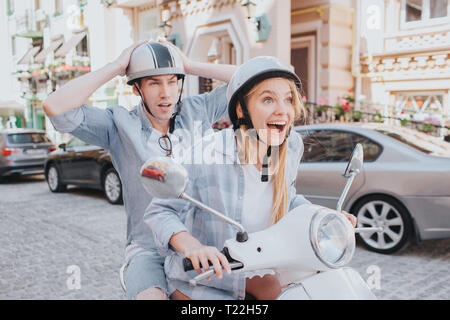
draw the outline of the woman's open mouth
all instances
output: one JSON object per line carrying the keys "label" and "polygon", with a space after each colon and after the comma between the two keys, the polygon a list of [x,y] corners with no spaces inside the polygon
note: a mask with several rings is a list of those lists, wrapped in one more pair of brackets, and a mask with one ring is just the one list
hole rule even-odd
{"label": "woman's open mouth", "polygon": [[283,132],[286,126],[287,121],[272,121],[267,123],[267,127],[272,130],[277,130],[278,134],[279,133]]}

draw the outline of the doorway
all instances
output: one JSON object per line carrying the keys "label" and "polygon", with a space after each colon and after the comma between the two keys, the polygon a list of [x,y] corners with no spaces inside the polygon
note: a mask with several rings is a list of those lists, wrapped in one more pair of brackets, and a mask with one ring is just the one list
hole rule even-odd
{"label": "doorway", "polygon": [[292,38],[291,45],[291,65],[294,66],[294,71],[299,77],[302,83],[302,96],[306,97],[306,100],[312,102],[316,101],[316,74],[317,70],[316,65],[316,36],[315,35],[308,35]]}

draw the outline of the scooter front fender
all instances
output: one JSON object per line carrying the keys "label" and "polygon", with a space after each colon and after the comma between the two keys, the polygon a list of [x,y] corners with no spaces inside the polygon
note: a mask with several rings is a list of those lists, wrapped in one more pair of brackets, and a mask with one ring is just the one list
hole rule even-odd
{"label": "scooter front fender", "polygon": [[289,286],[279,295],[278,300],[375,300],[377,299],[358,272],[351,268],[341,268],[318,273],[305,279],[298,283]]}

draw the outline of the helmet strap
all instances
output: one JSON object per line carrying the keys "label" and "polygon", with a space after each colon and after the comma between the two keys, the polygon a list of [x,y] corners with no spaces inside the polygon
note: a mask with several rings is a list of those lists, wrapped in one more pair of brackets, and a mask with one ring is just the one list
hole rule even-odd
{"label": "helmet strap", "polygon": [[133,84],[139,93],[139,94],[141,98],[141,100],[145,109],[150,115],[154,117],[154,116],[151,112],[146,103],[143,95],[139,87],[136,83],[135,81]]}
{"label": "helmet strap", "polygon": [[263,159],[261,174],[261,181],[264,182],[268,182],[269,169],[268,166],[269,158],[271,155],[271,146],[269,146],[267,150],[267,152]]}
{"label": "helmet strap", "polygon": [[182,104],[181,100],[184,86],[184,82],[185,78],[183,75],[182,80],[181,88],[177,104],[177,108],[175,112],[172,115],[169,121],[169,133],[173,133],[175,124],[175,117],[180,113]]}
{"label": "helmet strap", "polygon": [[233,124],[234,130],[235,130],[239,129],[241,125],[246,125],[248,129],[250,129],[254,127],[251,120],[246,104],[242,95],[240,95],[239,94],[238,99],[241,106],[241,109],[243,113],[243,118],[237,118]]}

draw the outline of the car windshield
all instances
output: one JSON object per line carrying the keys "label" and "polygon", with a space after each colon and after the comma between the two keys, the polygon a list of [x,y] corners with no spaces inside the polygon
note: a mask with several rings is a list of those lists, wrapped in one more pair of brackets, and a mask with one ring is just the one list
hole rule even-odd
{"label": "car windshield", "polygon": [[47,136],[43,133],[21,133],[17,134],[8,134],[8,142],[12,144],[17,144],[36,143],[47,143],[51,142]]}

